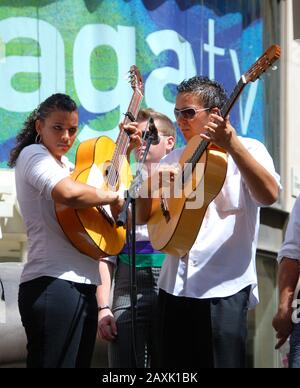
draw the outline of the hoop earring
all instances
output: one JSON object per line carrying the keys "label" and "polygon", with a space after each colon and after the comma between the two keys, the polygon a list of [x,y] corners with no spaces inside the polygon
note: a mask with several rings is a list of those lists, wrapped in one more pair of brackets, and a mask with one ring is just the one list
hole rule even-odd
{"label": "hoop earring", "polygon": [[42,141],[42,140],[41,136],[38,132],[35,138],[35,142],[36,144],[40,144]]}

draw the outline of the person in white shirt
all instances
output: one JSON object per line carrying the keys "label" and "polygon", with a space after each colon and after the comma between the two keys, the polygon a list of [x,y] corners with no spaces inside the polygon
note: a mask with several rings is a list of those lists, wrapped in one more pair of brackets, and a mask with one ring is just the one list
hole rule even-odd
{"label": "person in white shirt", "polygon": [[[196,76],[182,82],[177,88],[176,107],[174,111],[177,122],[187,142],[196,134],[228,152],[228,167],[224,184],[222,190],[209,205],[196,240],[188,253],[184,257],[166,256],[159,279],[160,330],[161,356],[161,367],[171,368],[178,367],[245,367],[245,348],[247,328],[247,309],[257,303],[257,277],[255,265],[255,255],[259,223],[259,207],[270,205],[277,200],[279,189],[279,177],[275,171],[272,159],[264,146],[257,140],[238,137],[228,118],[223,119],[219,114],[227,99],[226,93],[221,85],[202,76]],[[139,223],[148,222],[151,210],[151,199],[140,198],[137,205]],[[163,159],[163,164],[172,165],[179,160],[184,149],[176,149]]]}
{"label": "person in white shirt", "polygon": [[[84,208],[108,204],[116,215],[124,202],[116,192],[100,190],[86,184],[74,181],[70,176],[71,165],[65,155],[74,143],[78,129],[78,112],[76,104],[68,95],[57,93],[47,98],[30,115],[16,139],[16,146],[11,150],[9,167],[15,167],[15,174],[17,197],[26,227],[28,240],[28,258],[21,276],[18,301],[22,321],[27,337],[27,367],[42,368],[75,367],[89,367],[93,352],[97,328],[97,314],[96,287],[100,282],[98,262],[79,252],[66,237],[57,221],[54,202],[74,208]],[[140,135],[133,124],[127,128],[131,134],[133,143],[139,144]]]}
{"label": "person in white shirt", "polygon": [[300,196],[298,196],[291,213],[283,244],[278,254],[278,260],[279,264],[278,277],[279,301],[278,310],[272,321],[273,326],[277,333],[278,342],[275,348],[278,349],[287,341],[290,335],[289,343],[290,349],[288,359],[289,368],[300,368],[300,320],[299,309],[300,293],[299,289],[300,253]]}
{"label": "person in white shirt", "polygon": [[[157,321],[157,315],[158,278],[165,255],[161,252],[154,250],[150,242],[146,225],[136,225],[136,281],[137,285],[136,322],[136,355],[132,351],[132,320],[130,291],[131,285],[131,264],[127,243],[119,256],[102,259],[100,263],[100,271],[102,282],[97,291],[98,305],[100,306],[98,332],[100,337],[109,342],[108,353],[109,367],[115,368],[150,367],[158,367],[159,332]],[[174,148],[176,136],[176,129],[170,118],[149,108],[140,110],[137,117],[138,127],[142,131],[147,128],[148,120],[152,118],[157,129],[160,140],[158,144],[151,145],[145,161],[146,175],[150,174],[156,167],[160,160]],[[135,158],[137,162],[141,160],[145,151],[145,143],[135,149]],[[110,310],[110,292],[112,280],[112,273],[115,268],[115,278],[112,307]]]}

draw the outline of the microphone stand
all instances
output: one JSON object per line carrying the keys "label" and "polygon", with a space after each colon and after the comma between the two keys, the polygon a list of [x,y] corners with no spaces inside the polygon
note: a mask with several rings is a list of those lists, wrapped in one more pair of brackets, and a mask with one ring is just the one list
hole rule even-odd
{"label": "microphone stand", "polygon": [[[143,182],[142,171],[146,158],[152,143],[157,144],[158,138],[157,130],[154,125],[150,125],[149,130],[146,134],[146,147],[142,158],[138,165],[136,175],[127,191],[125,192],[126,200],[116,222],[117,226],[124,226],[128,220],[128,213],[129,205],[131,205],[131,248],[129,251],[131,266],[131,306],[132,328],[131,357],[134,367],[137,368],[136,349],[136,323],[137,301],[136,265],[136,205],[135,201],[138,195],[138,192]],[[129,246],[129,239],[127,239],[128,243]]]}

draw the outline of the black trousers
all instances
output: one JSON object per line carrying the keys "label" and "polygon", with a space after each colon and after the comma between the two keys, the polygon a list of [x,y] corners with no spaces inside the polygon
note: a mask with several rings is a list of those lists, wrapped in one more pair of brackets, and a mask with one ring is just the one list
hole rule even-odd
{"label": "black trousers", "polygon": [[246,354],[247,316],[248,299],[250,290],[250,286],[233,295],[223,298],[201,299],[174,296],[162,290],[159,291],[159,301],[161,360],[161,367],[168,368],[245,368]]}
{"label": "black trousers", "polygon": [[72,368],[89,367],[93,353],[97,329],[97,318],[96,286],[76,283],[50,277],[41,277],[21,284],[19,290],[19,308],[23,325],[27,336],[27,368]]}

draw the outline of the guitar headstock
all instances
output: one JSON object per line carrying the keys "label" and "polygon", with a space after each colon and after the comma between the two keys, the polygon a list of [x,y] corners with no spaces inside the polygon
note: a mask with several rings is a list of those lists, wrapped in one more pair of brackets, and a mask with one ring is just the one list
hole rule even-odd
{"label": "guitar headstock", "polygon": [[143,80],[140,73],[139,69],[134,65],[132,65],[129,71],[130,75],[129,75],[131,86],[134,90],[138,90],[143,96],[144,92],[144,89]]}
{"label": "guitar headstock", "polygon": [[266,51],[251,67],[244,75],[246,79],[247,83],[256,81],[260,76],[263,73],[280,57],[281,53],[281,49],[279,45],[271,45]]}

